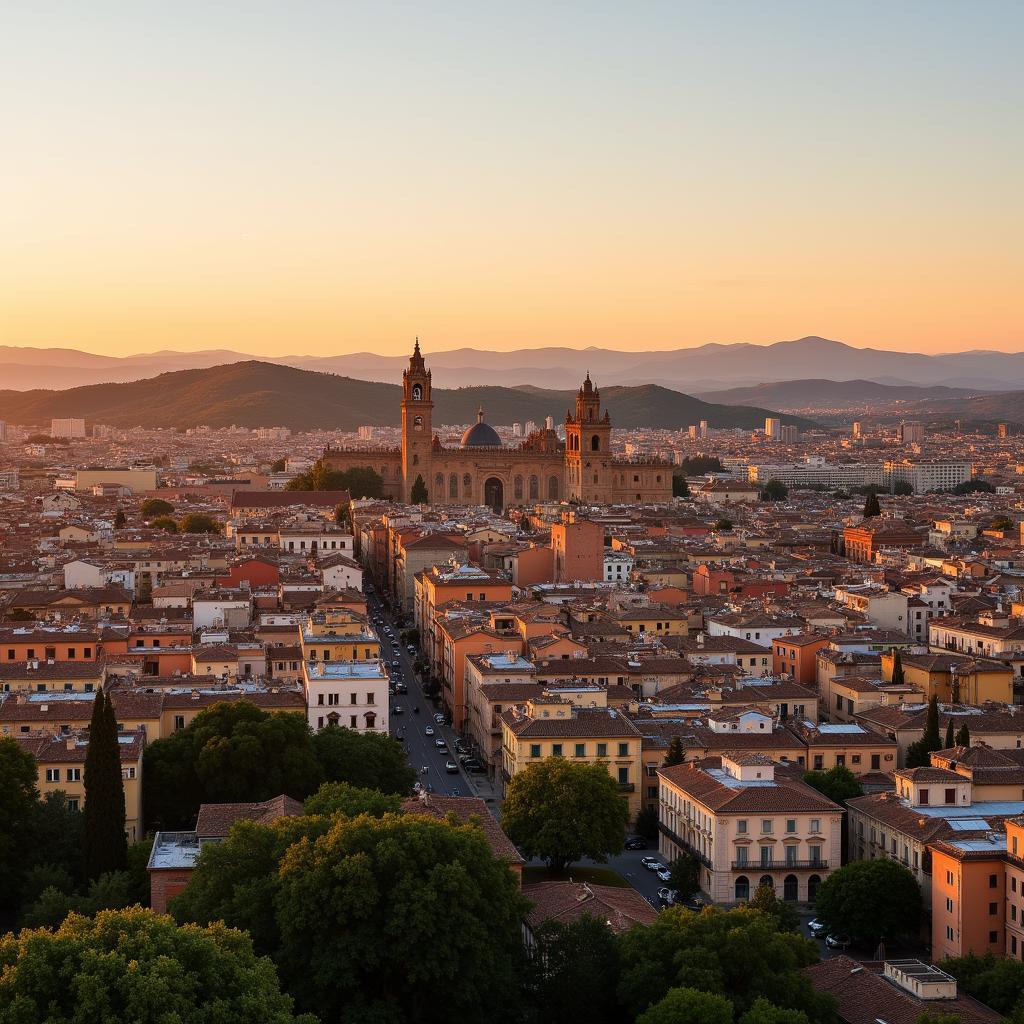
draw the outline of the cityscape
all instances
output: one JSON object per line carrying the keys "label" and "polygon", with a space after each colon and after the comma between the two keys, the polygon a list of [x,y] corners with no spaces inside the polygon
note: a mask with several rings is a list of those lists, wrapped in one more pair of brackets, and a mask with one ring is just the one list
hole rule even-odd
{"label": "cityscape", "polygon": [[1024,1024],[1024,350],[1018,184],[1021,9],[1011,4],[873,6],[652,4],[642,9],[257,3],[204,7],[28,8],[8,20],[12,215],[0,248],[0,770],[0,1022],[30,1024]]}

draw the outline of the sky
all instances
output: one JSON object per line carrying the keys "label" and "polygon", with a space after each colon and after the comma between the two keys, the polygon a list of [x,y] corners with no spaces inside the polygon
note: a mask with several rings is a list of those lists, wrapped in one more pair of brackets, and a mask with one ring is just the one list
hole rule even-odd
{"label": "sky", "polygon": [[89,0],[50,0],[0,9],[0,345],[68,346],[106,354],[223,348],[259,354],[406,353],[415,334],[433,351],[467,345],[494,350],[551,345],[651,350],[739,340],[763,344],[817,333],[858,346],[933,352],[983,348],[1024,350],[1024,60],[1024,4],[1017,2],[832,2],[450,3]]}

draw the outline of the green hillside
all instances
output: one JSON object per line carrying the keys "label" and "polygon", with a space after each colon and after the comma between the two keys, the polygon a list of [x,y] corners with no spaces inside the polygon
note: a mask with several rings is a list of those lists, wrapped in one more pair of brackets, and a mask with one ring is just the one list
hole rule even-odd
{"label": "green hillside", "polygon": [[[123,383],[98,384],[64,390],[0,391],[0,419],[22,424],[43,424],[56,416],[82,416],[87,420],[121,427],[284,426],[293,429],[354,429],[360,425],[398,425],[401,387],[255,361],[249,361],[208,368],[170,372],[149,379]],[[623,427],[658,426],[675,430],[706,418],[712,427],[758,427],[770,412],[762,408],[712,404],[654,385],[605,388],[601,394],[614,424]],[[531,419],[541,424],[547,414],[559,421],[575,401],[575,392],[490,386],[434,391],[434,423],[472,423],[481,405],[489,422],[500,425]],[[783,422],[807,427],[811,421],[783,415]]]}

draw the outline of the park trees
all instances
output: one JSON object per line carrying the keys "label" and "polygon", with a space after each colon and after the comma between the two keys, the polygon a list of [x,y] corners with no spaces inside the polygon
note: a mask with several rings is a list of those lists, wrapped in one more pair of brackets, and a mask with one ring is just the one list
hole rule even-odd
{"label": "park trees", "polygon": [[94,698],[84,770],[85,798],[83,824],[83,845],[86,875],[91,880],[105,873],[119,871],[126,867],[127,841],[124,830],[126,813],[116,718],[112,701],[107,699],[102,689]]}
{"label": "park trees", "polygon": [[803,777],[803,781],[817,790],[834,802],[843,806],[847,800],[863,795],[863,787],[851,770],[844,765],[837,765],[826,771],[815,770],[806,772]]}
{"label": "park trees", "polygon": [[852,862],[830,875],[819,887],[815,906],[816,916],[832,930],[848,933],[853,939],[866,943],[915,934],[921,917],[922,907],[920,887],[910,871],[895,861],[886,858]]}
{"label": "park trees", "polygon": [[502,814],[502,827],[527,858],[540,856],[555,873],[583,857],[604,861],[608,855],[621,852],[629,813],[617,785],[602,764],[576,764],[560,758],[550,758],[515,774],[509,784]]}
{"label": "park trees", "polygon": [[36,786],[37,772],[35,758],[20,748],[16,741],[7,737],[0,737],[0,862],[6,866],[0,877],[0,906],[9,905],[19,897],[21,855],[28,827],[35,808],[37,796]]}
{"label": "park trees", "polygon": [[788,488],[782,481],[777,478],[771,478],[766,483],[761,493],[761,499],[766,502],[783,501],[788,497]]}
{"label": "park trees", "polygon": [[408,794],[415,780],[415,774],[400,743],[384,733],[359,733],[349,729],[331,726],[318,732],[312,737],[313,749],[326,782],[343,781],[357,787],[379,790],[383,793]]}
{"label": "park trees", "polygon": [[147,519],[158,516],[170,515],[174,510],[174,505],[168,501],[160,498],[148,498],[143,501],[140,506],[140,512],[143,517]]}
{"label": "park trees", "polygon": [[733,1024],[733,1005],[725,996],[689,987],[672,987],[662,999],[655,1003],[636,1018],[636,1024]]}
{"label": "park trees", "polygon": [[298,1020],[315,1024],[314,1019],[295,1017],[291,998],[282,993],[273,963],[255,956],[250,938],[223,925],[178,927],[171,919],[137,908],[99,913],[94,919],[72,914],[56,931],[26,930],[0,938],[0,1019],[23,1022],[46,1021],[50,1024],[66,1024],[86,1020],[101,1020],[108,1024],[127,1024],[138,1021],[235,1021],[241,1024],[284,1024]]}

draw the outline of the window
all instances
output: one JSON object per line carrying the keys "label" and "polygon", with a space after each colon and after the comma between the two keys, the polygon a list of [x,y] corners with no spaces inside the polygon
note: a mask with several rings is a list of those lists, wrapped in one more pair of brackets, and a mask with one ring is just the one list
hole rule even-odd
{"label": "window", "polygon": [[762,819],[761,832],[767,834],[772,833],[773,829],[773,819]]}
{"label": "window", "polygon": [[122,778],[127,780],[131,780],[135,779],[136,775],[136,769],[133,765],[123,769],[122,772]]}
{"label": "window", "polygon": [[620,785],[629,785],[629,771],[628,767],[620,767],[618,770],[618,781]]}
{"label": "window", "polygon": [[946,875],[946,884],[951,886],[953,883],[953,875],[952,871],[947,870]]}
{"label": "window", "polygon": [[81,769],[76,767],[77,768],[70,768],[66,769],[66,781],[71,782],[76,782],[81,780]]}
{"label": "window", "polygon": [[771,849],[765,845],[760,848],[760,867],[767,867],[771,866]]}
{"label": "window", "polygon": [[989,882],[988,884],[989,888],[998,888],[998,878],[996,874],[989,874]]}
{"label": "window", "polygon": [[366,703],[370,705],[375,704],[375,696],[372,692],[367,694],[366,699]]}
{"label": "window", "polygon": [[737,832],[740,834],[746,834],[748,831],[748,823],[746,819],[741,819],[737,821]]}
{"label": "window", "polygon": [[599,742],[597,745],[597,757],[607,757],[607,743]]}
{"label": "window", "polygon": [[794,845],[792,845],[785,848],[785,858],[787,866],[794,866],[797,861],[798,848]]}
{"label": "window", "polygon": [[739,865],[746,865],[748,862],[748,851],[747,847],[741,847],[736,847],[736,863]]}
{"label": "window", "polygon": [[995,916],[998,911],[998,904],[994,902],[989,902],[989,916]]}
{"label": "window", "polygon": [[880,754],[871,754],[871,770],[880,770]]}
{"label": "window", "polygon": [[947,940],[953,940],[954,937],[953,928],[947,924],[946,929],[946,936]]}
{"label": "window", "polygon": [[922,788],[919,793],[919,801],[921,805],[925,805],[929,804],[929,790],[926,788]]}
{"label": "window", "polygon": [[350,715],[350,728],[357,729],[357,715]]}
{"label": "window", "polygon": [[618,757],[625,757],[629,755],[629,743],[618,743]]}
{"label": "window", "polygon": [[80,808],[80,801],[76,798],[70,798],[67,802],[68,809],[72,811],[78,811]]}
{"label": "window", "polygon": [[46,783],[58,783],[60,780],[60,770],[57,768],[46,768]]}
{"label": "window", "polygon": [[[817,833],[821,831],[821,826],[820,819],[810,819],[810,833]],[[862,829],[862,823],[861,826]]]}
{"label": "window", "polygon": [[787,819],[786,824],[786,833],[795,833],[797,829],[796,828],[796,819]]}
{"label": "window", "polygon": [[540,744],[531,744],[530,750],[530,754],[531,758],[539,758],[541,755],[541,748]]}
{"label": "window", "polygon": [[945,804],[955,804],[956,800],[956,792],[955,788],[945,788]]}
{"label": "window", "polygon": [[989,936],[988,940],[990,944],[995,944],[998,940],[998,935],[996,931],[989,931]]}
{"label": "window", "polygon": [[563,752],[562,744],[552,744],[552,756],[558,757],[562,756],[562,750]]}
{"label": "window", "polygon": [[585,743],[576,743],[575,746],[575,756],[581,758],[585,756]]}

